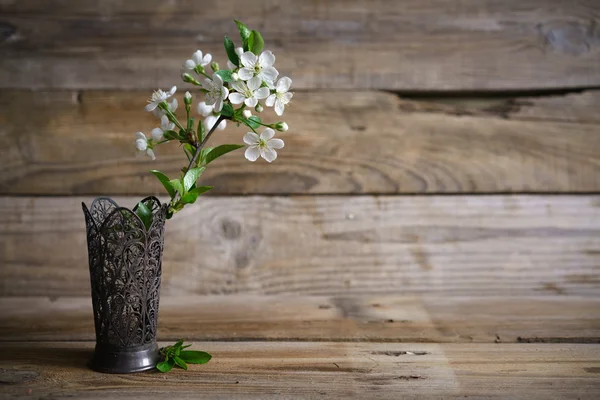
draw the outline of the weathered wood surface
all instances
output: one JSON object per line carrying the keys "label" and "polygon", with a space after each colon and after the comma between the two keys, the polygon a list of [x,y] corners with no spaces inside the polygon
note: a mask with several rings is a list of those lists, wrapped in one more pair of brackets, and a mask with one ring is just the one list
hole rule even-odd
{"label": "weathered wood surface", "polygon": [[[600,343],[600,299],[568,296],[514,297],[455,297],[379,295],[338,297],[281,295],[277,296],[237,295],[216,296],[162,296],[160,307],[159,340],[174,341],[182,337],[188,340],[233,341],[334,341],[446,343]],[[90,297],[49,297],[0,297],[0,341],[93,341],[95,337]]]}
{"label": "weathered wood surface", "polygon": [[[600,128],[597,111],[600,107],[600,95],[596,92],[554,97],[447,103],[401,99],[390,93],[336,91],[297,93],[289,113],[284,116],[291,130],[278,135],[287,141],[277,161],[270,165],[265,162],[249,163],[240,150],[215,161],[203,177],[203,183],[216,186],[214,192],[224,194],[391,193],[581,192],[600,192]],[[155,168],[177,177],[182,164],[183,152],[175,143],[157,148],[158,161],[134,157],[133,137],[138,130],[149,132],[158,121],[142,109],[149,92],[44,92],[2,91],[0,97],[0,162],[0,194],[133,194],[164,193],[164,189],[148,171]],[[240,143],[245,130],[230,125],[227,130],[216,135],[213,143]]]}
{"label": "weathered wood surface", "polygon": [[295,1],[233,0],[199,4],[195,1],[86,1],[37,0],[33,1],[3,1],[1,7],[0,88],[153,88],[170,86],[178,80],[182,63],[198,48],[215,55],[222,65],[226,61],[222,43],[224,33],[236,39],[237,31],[232,19],[243,11],[245,23],[262,31],[267,45],[277,56],[277,66],[282,73],[292,75],[298,88],[372,88],[402,90],[493,90],[580,87],[599,86],[600,34],[598,29],[600,6],[596,0],[505,0],[465,0],[460,2],[408,0],[362,0],[315,2]]}
{"label": "weathered wood surface", "polygon": [[579,344],[429,344],[333,343],[205,342],[195,343],[193,347],[211,352],[214,358],[209,364],[192,366],[188,371],[177,370],[165,375],[155,371],[129,375],[107,375],[88,370],[86,366],[93,349],[93,343],[40,342],[36,343],[0,343],[0,358],[3,366],[0,375],[3,379],[19,382],[2,386],[1,398],[23,397],[37,399],[47,398],[110,399],[155,399],[168,397],[181,399],[212,398],[219,399],[278,398],[376,398],[381,399],[420,398],[454,399],[458,397],[543,399],[552,398],[573,398],[592,399],[600,396],[600,346]]}
{"label": "weathered wood surface", "polygon": [[[392,196],[206,197],[168,222],[163,267],[163,295],[225,293],[341,295],[360,294],[403,294],[422,293],[465,296],[524,295],[559,294],[597,296],[600,290],[600,197],[595,195],[575,196]],[[92,199],[79,197],[0,197],[0,296],[89,295],[89,276],[84,222],[80,202]],[[133,207],[140,198],[119,198],[118,204]]]}

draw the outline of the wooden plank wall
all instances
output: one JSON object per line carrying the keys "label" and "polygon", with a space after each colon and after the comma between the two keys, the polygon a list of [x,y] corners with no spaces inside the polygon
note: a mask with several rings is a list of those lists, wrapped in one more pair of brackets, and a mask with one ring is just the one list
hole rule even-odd
{"label": "wooden plank wall", "polygon": [[[152,129],[156,121],[142,109],[150,90],[178,83],[181,63],[200,47],[225,64],[222,35],[235,36],[234,16],[261,30],[281,72],[292,77],[297,91],[285,117],[290,126],[280,158],[273,164],[245,162],[241,151],[222,158],[205,174],[204,183],[217,186],[215,192],[175,218],[167,227],[163,294],[297,294],[331,296],[408,293],[447,296],[598,296],[600,289],[600,5],[596,0],[463,0],[382,0],[310,1],[275,0],[179,1],[30,0],[0,2],[0,296],[85,296],[89,291],[83,216],[79,204],[100,195],[116,196],[125,205],[133,206],[141,196],[161,192],[148,170],[155,167],[173,175],[182,165],[178,148],[159,148],[157,162],[132,157],[133,132]],[[240,142],[245,130],[231,126],[213,142]]]}

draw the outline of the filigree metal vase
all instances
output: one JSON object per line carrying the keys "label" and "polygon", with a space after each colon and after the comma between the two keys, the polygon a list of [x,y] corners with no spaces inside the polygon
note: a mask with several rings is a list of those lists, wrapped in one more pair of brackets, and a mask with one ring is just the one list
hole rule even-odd
{"label": "filigree metal vase", "polygon": [[135,212],[137,207],[132,210],[119,206],[110,198],[99,198],[93,201],[89,210],[83,202],[82,206],[86,222],[92,301],[96,335],[96,346],[90,365],[94,370],[111,373],[128,373],[141,371],[153,368],[159,360],[159,352],[156,341],[164,234],[167,207],[154,197],[148,197],[142,201],[152,210],[153,218],[148,230]]}

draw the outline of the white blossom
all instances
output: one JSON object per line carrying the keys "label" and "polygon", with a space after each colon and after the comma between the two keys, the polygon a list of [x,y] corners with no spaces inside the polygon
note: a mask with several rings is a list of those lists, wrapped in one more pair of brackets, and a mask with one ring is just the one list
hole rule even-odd
{"label": "white blossom", "polygon": [[206,102],[199,102],[197,108],[197,112],[204,117],[206,117],[212,114],[215,106],[206,104]]}
{"label": "white blossom", "polygon": [[258,77],[262,80],[268,82],[273,82],[277,77],[279,73],[273,66],[275,58],[271,51],[265,51],[258,57],[250,51],[241,54],[240,61],[243,66],[238,72],[239,75],[242,80],[249,80],[254,77]]}
{"label": "white blossom", "polygon": [[243,112],[243,116],[246,118],[250,118],[252,115],[251,110],[247,109],[246,108]]}
{"label": "white blossom", "polygon": [[277,153],[275,149],[280,149],[284,147],[284,140],[273,138],[275,134],[274,130],[270,128],[266,128],[260,135],[260,136],[253,132],[246,133],[243,138],[244,143],[248,145],[248,147],[245,152],[246,159],[253,162],[257,160],[259,156],[270,162],[274,161],[277,157]]}
{"label": "white blossom", "polygon": [[165,101],[172,96],[176,92],[177,88],[176,86],[173,86],[168,93],[160,89],[154,92],[151,97],[148,101],[148,103],[145,107],[146,111],[150,112],[156,109],[160,103]]}
{"label": "white blossom", "polygon": [[187,60],[184,64],[184,68],[190,70],[195,70],[196,67],[199,66],[203,67],[209,64],[212,60],[212,55],[207,53],[204,57],[202,51],[198,50],[192,55],[192,58]]}
{"label": "white blossom", "polygon": [[[178,102],[176,98],[172,98],[174,99],[170,102],[171,103],[167,102],[167,108],[171,113],[175,113],[178,107]],[[151,112],[157,117],[160,118],[165,115],[165,111],[158,107]]]}
{"label": "white blossom", "polygon": [[175,124],[171,122],[170,121],[166,115],[161,116],[161,126],[153,129],[151,132],[151,138],[156,142],[158,142],[163,139],[164,133],[165,132],[169,130],[173,130],[175,128]]}
{"label": "white blossom", "polygon": [[141,132],[137,132],[136,135],[136,139],[134,143],[139,155],[144,154],[148,156],[153,160],[156,158],[154,153],[152,149],[148,144],[148,140],[145,135]]}
{"label": "white blossom", "polygon": [[[207,131],[210,131],[218,119],[218,116],[212,115],[210,115],[205,118],[204,123],[205,127]],[[225,129],[227,124],[227,120],[222,120],[219,124],[216,129],[221,131]]]}
{"label": "white blossom", "polygon": [[214,105],[214,109],[216,112],[220,112],[223,106],[223,100],[225,100],[229,94],[229,90],[223,86],[223,79],[216,73],[212,75],[212,80],[207,78],[202,84],[203,88],[207,90],[206,97],[206,105]]}
{"label": "white blossom", "polygon": [[278,131],[282,132],[286,132],[289,128],[286,122],[280,122],[276,124],[275,123],[275,127]]}
{"label": "white blossom", "polygon": [[245,103],[249,107],[254,107],[258,104],[258,100],[267,98],[270,92],[268,88],[264,87],[260,87],[263,81],[257,76],[252,78],[246,83],[242,81],[233,81],[230,83],[232,87],[237,92],[232,92],[229,96],[230,101],[234,104],[238,104]]}
{"label": "white blossom", "polygon": [[292,81],[289,77],[283,77],[278,80],[275,90],[275,93],[270,95],[266,100],[265,104],[270,107],[275,106],[274,108],[277,115],[279,116],[283,115],[285,107],[290,101],[294,94],[289,91]]}

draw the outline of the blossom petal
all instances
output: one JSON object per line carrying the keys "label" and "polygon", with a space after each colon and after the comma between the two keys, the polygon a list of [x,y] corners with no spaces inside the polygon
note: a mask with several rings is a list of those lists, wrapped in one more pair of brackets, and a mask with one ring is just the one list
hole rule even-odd
{"label": "blossom petal", "polygon": [[268,140],[267,146],[273,149],[280,149],[284,147],[284,141],[280,139],[276,138],[275,138]]}
{"label": "blossom petal", "polygon": [[256,90],[260,87],[262,83],[262,79],[260,77],[256,76],[247,81],[247,88],[254,92]]}
{"label": "blossom petal", "polygon": [[207,117],[206,117],[204,121],[205,128],[209,131],[212,130],[213,127],[217,120],[217,117],[212,115],[211,115]]}
{"label": "blossom petal", "polygon": [[238,74],[241,80],[247,80],[251,79],[254,75],[254,70],[250,68],[246,67],[242,68],[238,71]]}
{"label": "blossom petal", "polygon": [[169,109],[170,111],[174,113],[177,110],[178,106],[178,102],[176,98],[175,97],[169,105],[168,103]]}
{"label": "blossom petal", "polygon": [[136,139],[135,144],[136,149],[139,151],[145,151],[147,148],[147,143],[145,139]]}
{"label": "blossom petal", "polygon": [[271,51],[267,50],[262,53],[259,58],[258,62],[261,67],[266,68],[264,67],[269,67],[273,65],[275,61],[275,57]]}
{"label": "blossom petal", "polygon": [[147,155],[153,160],[157,159],[156,158],[154,153],[153,150],[148,148],[146,151]]}
{"label": "blossom petal", "polygon": [[235,47],[235,52],[240,58],[243,53],[244,53],[243,48],[244,47],[237,47],[236,49]]}
{"label": "blossom petal", "polygon": [[251,52],[250,51],[246,51],[240,56],[240,60],[243,66],[246,67],[254,67],[257,63],[258,60],[256,56]]}
{"label": "blossom petal", "polygon": [[275,131],[271,128],[267,128],[260,134],[260,138],[264,140],[270,140],[275,135]]}
{"label": "blossom petal", "polygon": [[151,138],[155,141],[160,141],[163,137],[163,131],[162,129],[157,127],[158,128],[154,128],[151,132]]}
{"label": "blossom petal", "polygon": [[270,91],[269,89],[265,87],[262,87],[260,88],[254,92],[254,97],[258,99],[264,99],[270,96]]}
{"label": "blossom petal", "polygon": [[234,92],[229,94],[229,100],[234,104],[240,104],[244,102],[245,98],[241,93]]}
{"label": "blossom petal", "polygon": [[260,140],[259,137],[256,133],[252,132],[248,132],[244,135],[243,139],[244,143],[248,145],[256,145],[259,141]]}
{"label": "blossom petal", "polygon": [[157,103],[153,102],[150,102],[152,103],[148,103],[145,107],[145,110],[149,112],[152,111],[157,108]]}
{"label": "blossom petal", "polygon": [[287,93],[280,94],[279,98],[283,103],[284,104],[288,104],[291,100],[293,96],[293,93],[289,92],[285,92]]}
{"label": "blossom petal", "polygon": [[223,81],[221,77],[218,74],[214,73],[212,77],[213,82],[216,87],[220,87],[223,86]]}
{"label": "blossom petal", "polygon": [[202,59],[200,64],[203,66],[205,66],[211,63],[212,59],[212,55],[207,53]]}
{"label": "blossom petal", "polygon": [[275,103],[275,107],[274,108],[277,115],[279,116],[283,115],[285,106],[284,105],[280,99],[277,99]]}
{"label": "blossom petal", "polygon": [[213,106],[207,105],[206,102],[199,102],[197,106],[197,112],[204,117],[206,117],[212,114],[213,110]]}
{"label": "blossom petal", "polygon": [[229,89],[223,86],[221,89],[221,96],[224,100],[225,99],[228,97],[229,93]]}
{"label": "blossom petal", "polygon": [[203,54],[201,50],[198,50],[192,55],[192,59],[196,65],[201,65]]}
{"label": "blossom petal", "polygon": [[184,64],[184,68],[188,70],[194,70],[194,69],[196,65],[194,61],[190,59],[188,60],[186,60]]}
{"label": "blossom petal", "polygon": [[225,129],[227,125],[227,121],[226,120],[222,120],[224,121],[221,121],[217,127],[218,128],[216,129],[221,131]]}
{"label": "blossom petal", "polygon": [[279,73],[274,67],[269,66],[262,69],[259,75],[266,81],[274,81],[277,77]]}
{"label": "blossom petal", "polygon": [[173,86],[170,90],[167,95],[167,97],[171,97],[176,92],[177,88],[176,86]]}
{"label": "blossom petal", "polygon": [[246,98],[244,102],[248,107],[254,107],[258,104],[258,100],[254,97],[250,97],[252,98]]}
{"label": "blossom petal", "polygon": [[276,91],[279,93],[284,93],[288,91],[291,86],[292,82],[292,80],[288,77],[281,77],[277,83],[277,86]]}
{"label": "blossom petal", "polygon": [[266,161],[270,163],[276,159],[277,157],[277,153],[274,149],[268,148],[264,149],[261,149],[261,155]]}
{"label": "blossom petal", "polygon": [[137,132],[136,134],[136,138],[139,139],[141,139],[145,141],[146,140],[146,136],[141,132]]}
{"label": "blossom petal", "polygon": [[220,98],[217,98],[215,103],[214,105],[214,109],[216,112],[220,112],[222,110],[223,106],[223,98],[219,97]]}
{"label": "blossom petal", "polygon": [[169,118],[165,115],[164,114],[161,118],[161,126],[162,130],[168,130],[169,128],[170,123]]}
{"label": "blossom petal", "polygon": [[247,87],[246,84],[240,81],[233,81],[231,82],[230,83],[231,87],[235,90],[242,93],[245,92]]}
{"label": "blossom petal", "polygon": [[214,85],[213,81],[207,78],[203,80],[202,86],[203,88],[209,91],[213,89]]}
{"label": "blossom petal", "polygon": [[268,96],[265,102],[265,103],[268,107],[272,107],[275,104],[276,96],[275,94],[270,94],[272,95]]}
{"label": "blossom petal", "polygon": [[260,155],[260,151],[257,146],[251,146],[246,149],[245,154],[245,158],[252,162],[256,161],[259,157]]}

